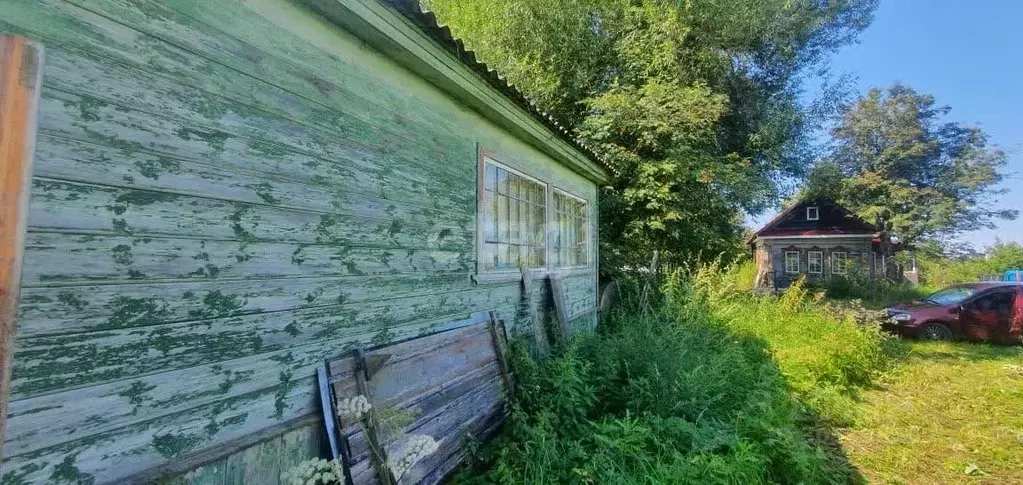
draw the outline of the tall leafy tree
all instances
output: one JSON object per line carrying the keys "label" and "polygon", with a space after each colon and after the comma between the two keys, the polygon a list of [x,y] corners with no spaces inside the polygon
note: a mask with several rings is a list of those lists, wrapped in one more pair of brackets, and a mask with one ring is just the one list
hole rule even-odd
{"label": "tall leafy tree", "polygon": [[654,250],[661,251],[662,261],[685,260],[701,254],[708,258],[739,248],[741,211],[759,212],[777,197],[777,180],[804,175],[813,157],[807,135],[814,126],[812,112],[798,102],[801,78],[817,69],[830,51],[851,41],[869,22],[877,0],[723,0],[711,2],[648,0],[424,0],[431,9],[490,64],[609,160],[621,173],[601,198],[602,269],[645,264]]}
{"label": "tall leafy tree", "polygon": [[810,191],[835,198],[848,208],[871,222],[880,217],[889,222],[895,234],[910,243],[938,239],[948,240],[964,232],[992,226],[996,220],[1016,218],[1018,211],[991,209],[993,199],[1005,191],[999,189],[1006,157],[1002,151],[988,147],[988,136],[979,128],[945,120],[950,108],[938,105],[932,95],[919,93],[907,86],[897,84],[885,89],[873,89],[844,108],[840,122],[832,132],[834,145],[827,157],[811,171],[808,187]]}

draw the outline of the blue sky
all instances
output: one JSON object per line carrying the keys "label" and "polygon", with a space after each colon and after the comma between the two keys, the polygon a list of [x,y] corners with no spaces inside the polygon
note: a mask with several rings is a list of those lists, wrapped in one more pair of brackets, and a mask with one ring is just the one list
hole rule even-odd
{"label": "blue sky", "polygon": [[[852,75],[858,92],[866,92],[870,87],[902,82],[921,92],[933,94],[939,104],[951,106],[949,120],[980,126],[989,134],[991,143],[1007,153],[1009,177],[1003,185],[1011,191],[999,200],[999,207],[1023,210],[1023,1],[963,0],[883,0],[876,13],[874,21],[860,36],[860,43],[846,47],[832,57],[831,70],[833,75],[845,73]],[[998,222],[998,229],[977,231],[961,238],[975,244],[979,249],[998,239],[1023,241],[1023,220]],[[756,225],[770,218],[772,213],[754,218],[752,224]]]}

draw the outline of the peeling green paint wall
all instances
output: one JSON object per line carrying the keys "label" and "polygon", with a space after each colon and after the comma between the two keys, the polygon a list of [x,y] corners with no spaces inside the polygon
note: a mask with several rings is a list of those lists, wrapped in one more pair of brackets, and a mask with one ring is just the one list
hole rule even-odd
{"label": "peeling green paint wall", "polygon": [[[489,122],[308,9],[289,0],[206,1],[202,0],[5,0],[0,3],[0,32],[22,34],[45,43],[47,55],[32,195],[2,483],[108,483],[320,411],[314,381],[315,366],[349,348],[414,337],[474,311],[496,310],[515,328],[526,316],[519,283],[474,285],[477,145],[496,151],[517,168],[595,202],[595,186]],[[595,303],[595,273],[569,279],[570,306],[577,309]],[[252,465],[247,473],[275,476],[258,466],[266,448],[260,444],[223,461]],[[296,430],[297,452],[315,454],[314,435]]]}

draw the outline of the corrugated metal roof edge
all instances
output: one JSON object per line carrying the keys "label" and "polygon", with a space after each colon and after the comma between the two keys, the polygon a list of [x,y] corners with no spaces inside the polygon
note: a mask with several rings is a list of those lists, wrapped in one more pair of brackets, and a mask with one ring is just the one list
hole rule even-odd
{"label": "corrugated metal roof edge", "polygon": [[569,130],[527,98],[520,90],[507,82],[498,72],[477,59],[474,51],[466,49],[463,42],[453,36],[449,27],[440,25],[435,14],[422,6],[418,0],[379,0],[385,4],[392,7],[414,23],[426,34],[447,50],[465,65],[481,76],[489,84],[526,111],[564,141],[611,174],[618,175],[619,171],[571,134]]}

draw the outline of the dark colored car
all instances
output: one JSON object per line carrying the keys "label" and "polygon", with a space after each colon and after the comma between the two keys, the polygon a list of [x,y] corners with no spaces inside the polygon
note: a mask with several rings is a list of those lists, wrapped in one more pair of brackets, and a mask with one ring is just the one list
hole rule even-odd
{"label": "dark colored car", "polygon": [[933,340],[949,340],[958,339],[1004,343],[1021,343],[1021,328],[1023,324],[1023,284],[1016,282],[984,282],[955,285],[937,292],[921,300],[894,306],[887,309],[883,327],[905,336]]}

